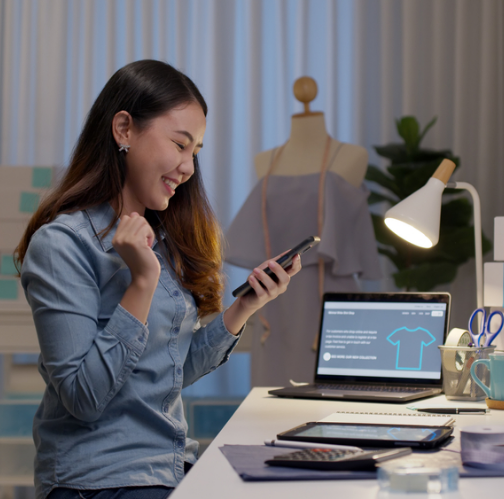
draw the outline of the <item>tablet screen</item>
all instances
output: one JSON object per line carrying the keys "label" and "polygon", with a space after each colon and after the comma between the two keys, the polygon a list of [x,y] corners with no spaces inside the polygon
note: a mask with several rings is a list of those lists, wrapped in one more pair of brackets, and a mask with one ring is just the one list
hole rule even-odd
{"label": "tablet screen", "polygon": [[429,428],[405,426],[383,426],[365,425],[335,424],[319,424],[304,429],[294,435],[298,437],[330,438],[339,439],[372,440],[401,441],[424,442],[434,440],[439,433],[438,428]]}

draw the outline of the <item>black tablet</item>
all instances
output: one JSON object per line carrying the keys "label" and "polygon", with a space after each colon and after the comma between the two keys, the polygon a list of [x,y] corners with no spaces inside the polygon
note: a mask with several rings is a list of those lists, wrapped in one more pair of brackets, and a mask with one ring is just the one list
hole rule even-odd
{"label": "black tablet", "polygon": [[431,427],[398,425],[331,423],[310,422],[277,435],[278,440],[286,440],[332,444],[338,444],[362,447],[414,447],[422,449],[435,448],[447,439],[453,432],[453,427]]}

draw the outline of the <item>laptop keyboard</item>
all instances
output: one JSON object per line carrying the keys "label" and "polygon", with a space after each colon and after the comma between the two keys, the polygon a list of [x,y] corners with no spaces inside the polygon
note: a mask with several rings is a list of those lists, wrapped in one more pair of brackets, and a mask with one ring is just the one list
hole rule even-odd
{"label": "laptop keyboard", "polygon": [[345,390],[359,391],[363,391],[370,392],[368,391],[387,393],[415,393],[420,392],[425,390],[427,388],[417,387],[411,387],[385,386],[367,385],[331,384],[316,384],[317,389]]}

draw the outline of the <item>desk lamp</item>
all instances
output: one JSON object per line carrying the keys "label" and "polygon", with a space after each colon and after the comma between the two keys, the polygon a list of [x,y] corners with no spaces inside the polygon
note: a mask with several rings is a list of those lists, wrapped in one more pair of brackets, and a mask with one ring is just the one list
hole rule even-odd
{"label": "desk lamp", "polygon": [[405,240],[415,245],[425,248],[430,248],[438,243],[442,200],[442,193],[446,187],[456,189],[465,189],[471,194],[473,202],[476,274],[477,308],[483,307],[483,268],[481,222],[481,207],[479,195],[473,185],[463,182],[448,182],[456,166],[454,162],[448,159],[444,159],[426,184],[421,188],[388,210],[385,215],[385,223],[389,229]]}

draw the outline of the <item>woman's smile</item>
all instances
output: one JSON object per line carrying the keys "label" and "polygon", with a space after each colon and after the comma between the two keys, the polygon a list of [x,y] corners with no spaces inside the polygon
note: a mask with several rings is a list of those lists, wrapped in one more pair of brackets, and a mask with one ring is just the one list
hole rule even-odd
{"label": "woman's smile", "polygon": [[175,193],[175,190],[178,184],[178,182],[166,177],[162,177],[162,180],[167,190],[170,194],[172,197]]}

